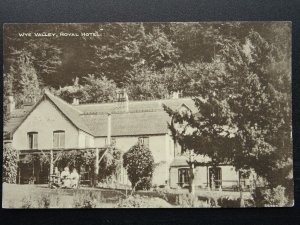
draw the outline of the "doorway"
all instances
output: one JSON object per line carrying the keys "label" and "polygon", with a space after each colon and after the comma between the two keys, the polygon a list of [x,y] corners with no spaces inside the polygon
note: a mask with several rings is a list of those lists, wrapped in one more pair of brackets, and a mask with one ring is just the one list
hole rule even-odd
{"label": "doorway", "polygon": [[222,185],[222,171],[220,167],[215,167],[213,168],[209,168],[209,187],[212,189],[217,189],[221,187]]}

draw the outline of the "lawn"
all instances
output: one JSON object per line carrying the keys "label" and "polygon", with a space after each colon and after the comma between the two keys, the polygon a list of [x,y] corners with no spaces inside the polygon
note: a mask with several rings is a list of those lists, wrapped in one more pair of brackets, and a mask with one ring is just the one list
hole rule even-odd
{"label": "lawn", "polygon": [[[48,196],[55,204],[50,205],[50,207],[57,208],[74,208],[75,201],[81,199],[86,199],[88,194],[93,193],[93,198],[97,199],[97,208],[108,208],[115,207],[119,200],[125,198],[125,196],[122,192],[115,190],[102,190],[98,189],[86,188],[78,190],[64,189],[51,189],[45,186],[39,185],[25,185],[7,184],[3,184],[3,193],[2,208],[26,208],[26,205],[30,199],[35,200],[44,196]],[[33,208],[38,207],[43,205],[32,205]]]}
{"label": "lawn", "polygon": [[[132,197],[128,191],[127,196],[125,190],[91,188],[69,189],[51,189],[44,185],[29,185],[3,184],[3,196],[2,207],[5,208],[97,208],[136,207],[149,208],[176,207],[238,207],[240,192],[208,191],[200,190],[196,191],[196,198],[198,202],[198,206],[192,206],[191,200],[188,196],[187,190],[168,190],[146,191],[136,191]],[[243,193],[243,199],[250,199],[250,193]],[[212,205],[207,205],[209,199],[217,202]]]}

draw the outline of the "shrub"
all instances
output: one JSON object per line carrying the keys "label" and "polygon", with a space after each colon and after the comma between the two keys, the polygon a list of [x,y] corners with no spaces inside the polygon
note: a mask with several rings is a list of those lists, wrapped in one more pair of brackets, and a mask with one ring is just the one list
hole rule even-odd
{"label": "shrub", "polygon": [[268,189],[256,188],[254,193],[253,196],[254,201],[256,206],[258,207],[262,207],[287,206],[288,202],[288,199],[285,194],[285,188],[282,186],[280,185],[274,188],[270,189]]}
{"label": "shrub", "polygon": [[264,194],[264,198],[266,203],[265,202],[265,206],[281,206],[279,207],[286,206],[288,202],[288,201],[285,195],[285,188],[279,185],[275,188],[269,189],[266,190]]}
{"label": "shrub", "polygon": [[29,209],[30,208],[34,208],[34,203],[32,198],[30,197],[32,196],[27,196],[23,198],[21,202],[21,208]]}
{"label": "shrub", "polygon": [[200,201],[199,197],[191,194],[182,194],[180,195],[179,196],[179,206],[185,208],[194,207],[205,208],[209,208],[214,206],[214,201],[209,199],[210,198],[202,198]]}
{"label": "shrub", "polygon": [[122,151],[113,147],[109,147],[101,154],[105,154],[103,157],[103,158],[99,164],[99,170],[98,179],[101,181],[105,181],[105,180],[113,178],[117,173],[120,169],[122,166]]}
{"label": "shrub", "polygon": [[239,208],[240,206],[240,198],[235,199],[228,197],[221,197],[217,199],[217,201],[218,205],[222,208]]}
{"label": "shrub", "polygon": [[129,179],[132,185],[133,189],[140,190],[149,190],[151,187],[154,165],[154,160],[151,152],[147,146],[141,144],[137,144],[132,147],[131,147],[129,151],[124,154],[123,159],[123,164],[126,169],[127,167],[127,171]]}
{"label": "shrub", "polygon": [[168,208],[172,207],[169,203],[164,200],[160,198],[154,197],[156,198],[151,197],[136,195],[132,196],[129,196],[129,197],[125,199],[120,201],[118,205],[115,207],[128,208]]}
{"label": "shrub", "polygon": [[89,192],[85,193],[77,193],[74,197],[74,207],[77,208],[96,208],[97,204],[97,194],[91,191]]}
{"label": "shrub", "polygon": [[44,194],[40,196],[37,201],[38,201],[38,207],[41,208],[50,208],[50,196],[45,194]]}
{"label": "shrub", "polygon": [[3,173],[2,178],[3,182],[10,183],[16,183],[17,172],[18,164],[18,154],[16,150],[10,146],[9,145],[5,145],[3,151]]}

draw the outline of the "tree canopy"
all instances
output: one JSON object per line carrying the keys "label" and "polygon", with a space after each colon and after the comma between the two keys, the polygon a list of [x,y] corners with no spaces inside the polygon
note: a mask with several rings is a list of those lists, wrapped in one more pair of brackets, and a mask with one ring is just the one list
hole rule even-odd
{"label": "tree canopy", "polygon": [[[238,169],[254,169],[257,174],[266,179],[272,187],[289,181],[292,168],[291,159],[292,155],[291,118],[291,70],[290,65],[291,61],[289,48],[290,40],[286,34],[277,33],[275,38],[265,35],[262,31],[251,29],[241,35],[234,27],[231,33],[220,33],[214,36],[217,40],[215,54],[211,62],[194,62],[185,68],[189,78],[188,83],[190,87],[189,92],[193,97],[199,112],[192,114],[182,114],[165,107],[166,111],[173,117],[173,122],[178,124],[185,129],[177,129],[174,125],[170,125],[174,137],[181,144],[199,154],[209,155],[215,163],[228,162],[232,164]],[[271,25],[267,30],[272,33],[271,29],[276,29]],[[279,29],[282,31],[289,28],[284,26]],[[236,24],[240,29],[245,27]],[[231,31],[229,26],[225,31]]]}

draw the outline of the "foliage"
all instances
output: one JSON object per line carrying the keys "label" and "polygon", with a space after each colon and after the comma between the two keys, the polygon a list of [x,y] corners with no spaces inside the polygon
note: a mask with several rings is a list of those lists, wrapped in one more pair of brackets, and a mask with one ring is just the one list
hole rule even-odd
{"label": "foliage", "polygon": [[217,204],[222,208],[239,208],[240,206],[240,199],[238,198],[239,199],[235,199],[228,197],[222,197],[217,199]]}
{"label": "foliage", "polygon": [[[238,28],[236,31],[241,28],[241,24],[223,24],[223,26],[216,29],[216,47],[215,55],[210,62],[194,62],[185,68],[189,77],[189,83],[196,107],[198,111],[191,114],[177,112],[165,107],[165,109],[173,119],[173,124],[169,125],[175,139],[182,145],[198,154],[206,155],[210,157],[215,165],[221,162],[231,163],[238,169],[254,169],[258,176],[265,177],[272,187],[278,185],[278,181],[282,184],[290,184],[288,176],[291,170],[291,113],[290,68],[288,64],[290,56],[280,42],[268,40],[260,35],[257,31],[248,30],[241,39],[238,33],[231,32],[229,36],[223,29],[230,30]],[[273,178],[277,171],[280,177]],[[278,68],[278,63],[282,64],[282,68]]]}
{"label": "foliage", "polygon": [[33,57],[31,53],[26,51],[14,51],[13,56],[14,56],[13,61],[5,74],[5,84],[7,85],[7,89],[6,93],[10,93],[14,95],[15,100],[17,108],[29,101],[34,101],[38,99],[41,93],[40,88],[40,84],[37,72],[33,65]]}
{"label": "foliage", "polygon": [[11,183],[16,183],[17,172],[18,164],[18,153],[15,149],[8,145],[4,145],[3,152],[3,162],[2,171],[3,169],[2,178],[2,182]]}
{"label": "foliage", "polygon": [[285,192],[285,188],[282,186],[280,185],[274,188],[257,188],[254,193],[253,196],[255,204],[258,207],[273,207],[275,206],[280,207],[284,207],[288,205],[288,204],[292,204],[291,202],[289,203],[289,199],[287,199]]}
{"label": "foliage", "polygon": [[128,90],[128,94],[130,99],[139,100],[160,99],[164,98],[168,96],[169,92],[166,85],[165,79],[166,79],[165,75],[162,74],[150,69],[145,66],[135,66],[132,71],[130,71],[128,80],[126,81],[126,85]]}
{"label": "foliage", "polygon": [[121,200],[117,206],[117,207],[126,208],[168,208],[172,207],[169,203],[164,200],[160,198],[155,197],[151,197],[136,195],[132,196],[130,196],[123,200]]}
{"label": "foliage", "polygon": [[88,191],[90,192],[78,193],[75,195],[73,199],[74,203],[73,203],[75,208],[96,208],[97,203],[98,199],[97,198],[97,194],[92,191]]}
{"label": "foliage", "polygon": [[129,179],[132,185],[133,189],[139,190],[146,189],[150,189],[153,174],[154,166],[154,160],[151,152],[147,146],[140,144],[136,144],[129,149],[129,151],[124,154],[123,159],[123,164],[127,171]]}
{"label": "foliage", "polygon": [[122,166],[122,151],[113,147],[108,147],[108,149],[105,149],[102,154],[105,154],[99,164],[99,173],[98,177],[100,181],[109,178],[113,178],[113,176],[117,175],[118,171],[120,171],[120,170]]}
{"label": "foliage", "polygon": [[67,86],[58,90],[57,93],[58,95],[68,102],[72,103],[73,98],[80,99],[80,103],[96,103],[111,102],[115,100],[117,87],[114,81],[109,80],[105,77],[97,77],[90,74],[82,79],[84,80],[84,85],[79,85],[78,82],[74,82],[73,86]]}
{"label": "foliage", "polygon": [[57,160],[57,164],[61,171],[63,168],[67,166],[71,168],[75,168],[80,172],[81,167],[88,167],[93,171],[95,167],[95,150],[94,149],[90,150],[82,150],[62,151],[56,154]]}

